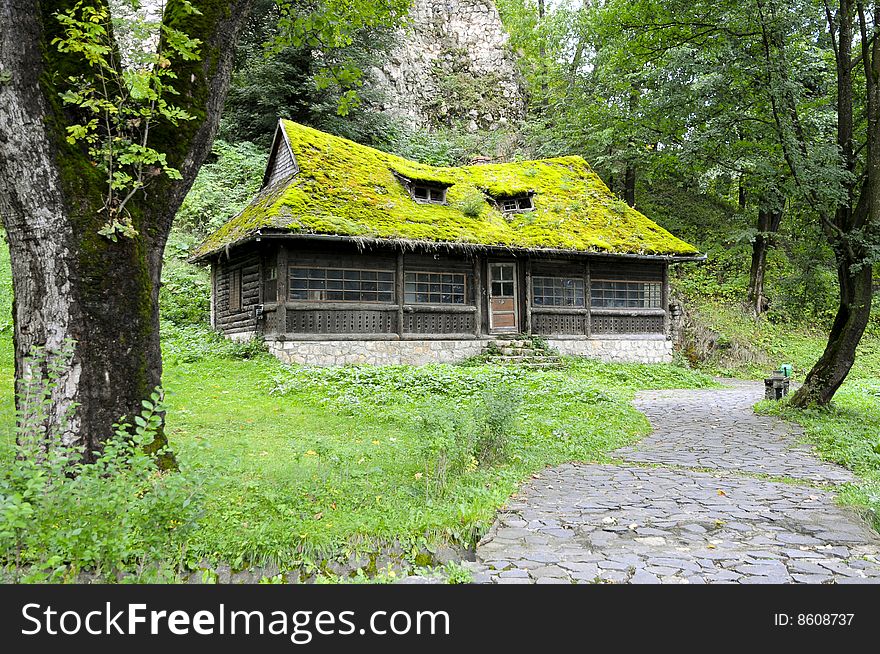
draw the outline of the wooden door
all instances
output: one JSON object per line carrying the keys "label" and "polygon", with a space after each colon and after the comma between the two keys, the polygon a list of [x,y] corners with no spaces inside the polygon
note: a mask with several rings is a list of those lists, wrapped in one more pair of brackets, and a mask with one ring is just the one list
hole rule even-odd
{"label": "wooden door", "polygon": [[491,332],[510,332],[515,333],[519,332],[516,263],[495,263],[489,262],[489,326]]}

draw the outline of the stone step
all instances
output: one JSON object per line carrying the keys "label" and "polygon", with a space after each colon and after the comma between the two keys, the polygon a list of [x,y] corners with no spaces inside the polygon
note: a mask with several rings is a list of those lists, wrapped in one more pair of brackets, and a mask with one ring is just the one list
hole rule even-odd
{"label": "stone step", "polygon": [[503,355],[513,355],[530,356],[545,352],[547,350],[541,350],[530,347],[501,347],[500,350]]}
{"label": "stone step", "polygon": [[532,341],[528,340],[513,338],[497,338],[494,342],[497,347],[532,347]]}

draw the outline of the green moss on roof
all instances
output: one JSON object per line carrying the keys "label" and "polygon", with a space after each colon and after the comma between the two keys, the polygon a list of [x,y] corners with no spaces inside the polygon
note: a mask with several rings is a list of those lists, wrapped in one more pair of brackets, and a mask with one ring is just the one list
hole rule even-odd
{"label": "green moss on roof", "polygon": [[[692,255],[698,249],[674,236],[615,197],[582,157],[572,156],[533,161],[452,168],[423,165],[285,120],[281,123],[301,171],[287,182],[263,190],[244,210],[206,239],[195,251],[192,258],[201,258],[243,240],[262,229],[278,229],[297,233],[408,240],[533,249],[555,249],[633,254]],[[473,210],[473,197],[478,193],[501,198],[533,191],[535,211],[505,215],[487,201],[477,216]],[[415,203],[398,176],[449,185],[446,205]]]}

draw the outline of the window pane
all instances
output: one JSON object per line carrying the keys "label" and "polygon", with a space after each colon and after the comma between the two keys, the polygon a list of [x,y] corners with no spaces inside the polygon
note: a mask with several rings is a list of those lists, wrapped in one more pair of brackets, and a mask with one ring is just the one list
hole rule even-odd
{"label": "window pane", "polygon": [[566,307],[585,306],[583,279],[579,278],[548,277],[537,276],[532,278],[532,292],[535,305],[542,306],[561,306]]}
{"label": "window pane", "polygon": [[[290,283],[289,298],[293,300],[328,301],[393,302],[394,294],[394,273],[390,271],[347,269],[305,268],[291,267],[289,271]],[[380,275],[388,281],[382,281],[381,296],[377,279]]]}
{"label": "window pane", "polygon": [[620,281],[594,280],[591,285],[591,306],[598,308],[661,308],[662,291],[661,282],[642,282]]}
{"label": "window pane", "polygon": [[459,273],[406,272],[405,275],[407,296],[404,300],[409,303],[452,304],[465,304],[465,273]]}
{"label": "window pane", "polygon": [[533,209],[533,203],[531,197],[526,195],[505,199],[500,201],[500,207],[503,212],[527,211]]}

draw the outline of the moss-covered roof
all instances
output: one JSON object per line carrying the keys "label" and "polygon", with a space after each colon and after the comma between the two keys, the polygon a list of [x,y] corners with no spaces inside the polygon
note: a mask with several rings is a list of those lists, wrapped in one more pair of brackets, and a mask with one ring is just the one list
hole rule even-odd
{"label": "moss-covered roof", "polygon": [[[437,167],[421,164],[284,120],[280,122],[300,169],[297,175],[262,190],[249,206],[208,237],[192,254],[198,260],[253,236],[258,230],[279,230],[283,232],[530,249],[557,249],[574,251],[673,256],[696,254],[698,249],[676,237],[615,197],[582,157],[573,156],[523,162],[455,167]],[[415,203],[400,178],[448,185],[447,205]],[[524,194],[533,191],[534,211],[504,215],[490,199]],[[276,147],[286,147],[283,139],[276,139]]]}

